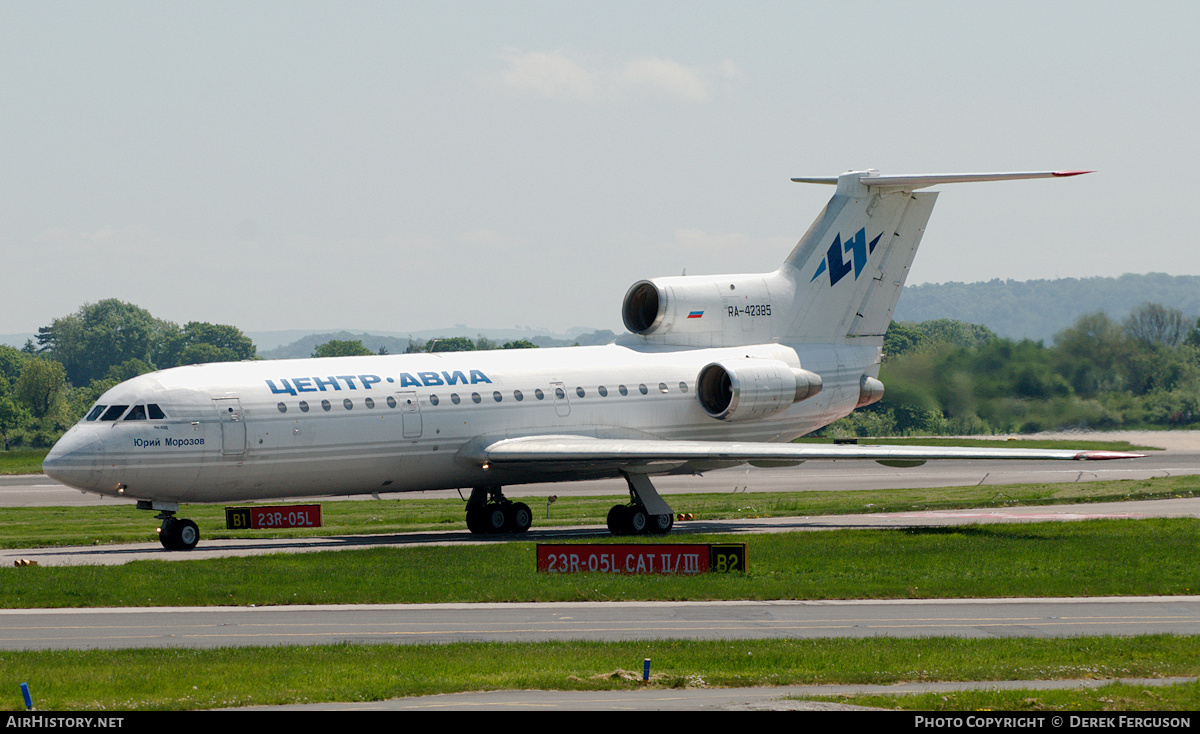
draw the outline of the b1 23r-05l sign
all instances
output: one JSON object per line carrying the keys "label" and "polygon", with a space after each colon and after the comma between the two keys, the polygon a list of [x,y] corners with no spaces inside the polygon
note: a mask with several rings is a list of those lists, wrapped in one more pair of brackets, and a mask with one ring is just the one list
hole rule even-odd
{"label": "b1 23r-05l sign", "polygon": [[321,506],[317,504],[305,505],[239,507],[226,508],[227,529],[251,529],[317,527],[321,527]]}

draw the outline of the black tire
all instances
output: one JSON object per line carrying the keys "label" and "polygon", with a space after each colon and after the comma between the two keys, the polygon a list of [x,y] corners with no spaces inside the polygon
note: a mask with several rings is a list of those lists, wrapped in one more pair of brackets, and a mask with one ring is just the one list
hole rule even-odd
{"label": "black tire", "polygon": [[509,515],[504,505],[497,503],[489,503],[485,511],[484,518],[484,524],[485,532],[492,534],[501,533],[505,532],[508,526]]}
{"label": "black tire", "polygon": [[191,550],[195,548],[200,538],[200,535],[197,524],[189,519],[184,519],[177,522],[176,538],[178,543],[177,550]]}
{"label": "black tire", "polygon": [[648,532],[650,520],[645,508],[639,505],[629,508],[627,523],[630,535],[640,535]]}
{"label": "black tire", "polygon": [[485,517],[486,509],[481,507],[475,507],[467,510],[466,515],[466,522],[468,530],[473,534],[482,534],[487,533]]}
{"label": "black tire", "polygon": [[611,534],[619,536],[629,534],[628,520],[629,508],[624,505],[615,505],[610,510],[607,517],[607,526]]}
{"label": "black tire", "polygon": [[169,550],[179,550],[178,525],[178,521],[173,517],[166,517],[162,522],[158,530],[160,542],[164,549]]}
{"label": "black tire", "polygon": [[665,514],[650,516],[648,528],[648,532],[652,534],[663,535],[670,533],[674,522],[674,516],[671,512]]}
{"label": "black tire", "polygon": [[530,508],[524,503],[517,502],[511,505],[509,514],[510,522],[509,528],[511,532],[518,533],[525,533],[531,527],[533,518]]}

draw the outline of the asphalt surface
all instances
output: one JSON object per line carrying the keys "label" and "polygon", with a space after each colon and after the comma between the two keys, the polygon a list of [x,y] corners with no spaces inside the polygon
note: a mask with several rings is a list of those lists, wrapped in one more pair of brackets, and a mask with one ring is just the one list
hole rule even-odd
{"label": "asphalt surface", "polygon": [[0,610],[0,649],[214,648],[235,646],[322,645],[344,642],[402,644],[469,642],[533,642],[582,640],[602,642],[675,639],[718,640],[950,636],[973,639],[1032,636],[1046,638],[1088,635],[1200,634],[1200,596],[1043,599],[893,600],[500,603],[496,604],[407,604],[229,607]]}

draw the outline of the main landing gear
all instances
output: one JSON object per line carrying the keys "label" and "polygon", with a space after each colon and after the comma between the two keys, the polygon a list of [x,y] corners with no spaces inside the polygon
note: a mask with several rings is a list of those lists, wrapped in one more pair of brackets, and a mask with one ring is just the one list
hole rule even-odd
{"label": "main landing gear", "polygon": [[673,511],[657,492],[646,475],[622,472],[629,488],[631,500],[629,504],[612,506],[607,517],[607,528],[614,535],[668,534],[673,527],[674,519]]}
{"label": "main landing gear", "polygon": [[472,534],[526,533],[532,524],[532,513],[528,505],[504,498],[500,487],[475,487],[472,492],[466,508],[466,519],[468,528]]}
{"label": "main landing gear", "polygon": [[188,519],[174,517],[178,509],[178,503],[166,503],[143,501],[139,501],[137,505],[138,509],[148,509],[159,510],[159,514],[154,517],[161,521],[158,530],[160,543],[167,550],[193,550],[201,537],[196,523]]}

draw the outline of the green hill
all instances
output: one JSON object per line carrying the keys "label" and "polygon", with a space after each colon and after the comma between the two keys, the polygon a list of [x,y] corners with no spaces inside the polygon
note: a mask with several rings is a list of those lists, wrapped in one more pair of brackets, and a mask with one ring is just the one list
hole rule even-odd
{"label": "green hill", "polygon": [[1133,308],[1147,301],[1178,309],[1193,320],[1200,312],[1200,276],[1173,276],[1160,273],[1128,274],[1115,278],[1067,278],[1051,280],[1020,281],[995,279],[989,282],[926,284],[904,287],[894,317],[896,321],[920,322],[946,318],[986,326],[1000,336],[1015,339],[1027,338],[1051,343],[1057,333],[1075,323],[1081,315],[1103,311],[1115,321],[1122,321]]}

